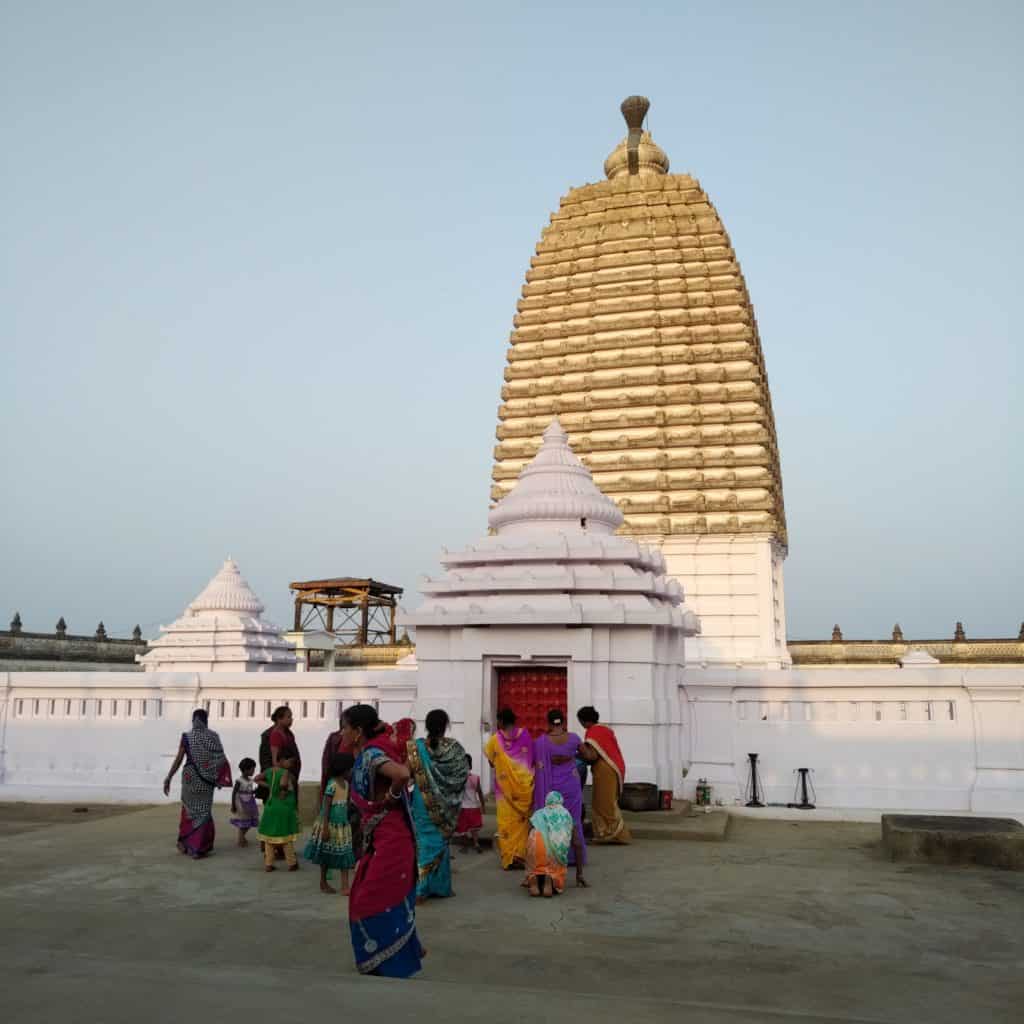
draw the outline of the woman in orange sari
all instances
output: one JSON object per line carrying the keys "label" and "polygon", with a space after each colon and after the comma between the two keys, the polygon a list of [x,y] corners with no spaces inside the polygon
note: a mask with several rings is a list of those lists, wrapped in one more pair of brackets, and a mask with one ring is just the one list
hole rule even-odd
{"label": "woman in orange sari", "polygon": [[502,866],[506,870],[525,866],[526,854],[533,800],[534,777],[533,772],[533,742],[526,728],[516,727],[516,715],[511,709],[505,708],[498,712],[499,730],[492,735],[483,752],[495,771],[495,792],[497,804],[497,825],[496,842]]}
{"label": "woman in orange sari", "polygon": [[585,706],[578,711],[577,717],[585,731],[583,757],[591,764],[593,777],[592,804],[593,843],[629,844],[632,840],[631,835],[623,820],[619,806],[625,775],[625,763],[614,732],[608,727],[599,724],[599,714],[593,706]]}
{"label": "woman in orange sari", "polygon": [[581,832],[571,813],[565,808],[562,795],[557,791],[547,793],[544,806],[531,816],[526,861],[526,883],[531,896],[551,897],[564,891],[570,849],[575,852],[576,882],[577,887],[589,887],[583,875],[584,850]]}

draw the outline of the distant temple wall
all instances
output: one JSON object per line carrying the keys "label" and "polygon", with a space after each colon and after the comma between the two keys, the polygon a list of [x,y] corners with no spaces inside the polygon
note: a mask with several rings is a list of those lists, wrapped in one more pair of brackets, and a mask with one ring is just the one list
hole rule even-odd
{"label": "distant temple wall", "polygon": [[[677,682],[683,717],[672,745],[685,769],[673,786],[677,796],[692,796],[698,778],[707,778],[726,807],[745,799],[749,753],[757,753],[767,802],[781,805],[794,800],[798,768],[810,768],[819,807],[1024,813],[1024,668],[938,666],[919,669],[875,666],[861,669],[810,668],[783,670],[685,668]],[[207,707],[234,768],[243,756],[257,756],[259,739],[274,706],[287,702],[295,715],[295,732],[305,761],[304,779],[316,778],[324,739],[336,727],[340,709],[361,701],[376,702],[384,721],[426,713],[418,697],[416,668],[311,673],[0,673],[0,799],[162,801],[161,784],[194,707]],[[485,738],[479,718],[453,705],[453,734],[475,750]],[[630,732],[652,724],[632,721],[632,704],[611,702],[601,716],[628,740]],[[657,781],[633,772],[630,782]],[[576,691],[570,662],[570,693]]]}
{"label": "distant temple wall", "polygon": [[141,667],[135,663],[135,654],[144,654],[149,648],[144,640],[119,639],[103,637],[51,634],[4,630],[0,634],[0,669],[11,671],[25,670],[40,671],[80,671],[87,666],[100,666],[106,671],[141,671]]}

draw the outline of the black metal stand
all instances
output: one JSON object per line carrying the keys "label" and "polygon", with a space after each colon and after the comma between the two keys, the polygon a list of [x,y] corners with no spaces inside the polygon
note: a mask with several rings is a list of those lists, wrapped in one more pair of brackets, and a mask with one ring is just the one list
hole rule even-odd
{"label": "black metal stand", "polygon": [[763,798],[764,792],[759,780],[757,768],[758,753],[748,753],[748,757],[750,764],[750,771],[748,785],[748,800],[746,804],[747,808],[761,808],[765,806]]}
{"label": "black metal stand", "polygon": [[797,783],[797,791],[795,795],[800,800],[787,806],[798,809],[815,809],[815,804],[812,798],[816,797],[814,790],[813,785],[810,781],[809,776],[811,769],[807,768],[800,768],[795,771],[799,774],[799,779]]}

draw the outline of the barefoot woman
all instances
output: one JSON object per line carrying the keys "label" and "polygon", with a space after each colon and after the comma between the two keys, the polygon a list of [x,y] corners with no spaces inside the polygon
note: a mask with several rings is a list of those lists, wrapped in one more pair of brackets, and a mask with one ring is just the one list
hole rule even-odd
{"label": "barefoot woman", "polygon": [[213,849],[215,834],[212,806],[215,788],[231,785],[230,769],[218,734],[208,728],[208,712],[202,708],[193,712],[191,730],[182,734],[177,755],[163,784],[164,795],[169,794],[171,782],[184,759],[185,763],[181,784],[181,812],[177,844],[180,852],[196,859],[207,856]]}
{"label": "barefoot woman", "polygon": [[408,742],[408,762],[415,784],[411,797],[411,807],[416,836],[418,873],[417,900],[423,902],[430,897],[448,897],[453,896],[450,848],[449,843],[457,825],[463,792],[468,774],[465,751],[458,741],[445,736],[449,723],[449,716],[444,710],[434,709],[426,715],[427,738]]}
{"label": "barefoot woman", "polygon": [[588,886],[583,874],[583,856],[582,835],[572,815],[564,806],[562,795],[555,790],[547,794],[543,806],[532,815],[527,850],[527,868],[526,883],[531,896],[551,897],[564,892],[569,854],[575,850],[576,885],[584,888]]}
{"label": "barefoot woman", "polygon": [[533,802],[534,786],[533,766],[534,760],[533,744],[530,734],[525,728],[516,726],[516,715],[510,708],[504,708],[497,713],[499,729],[488,741],[484,753],[494,770],[495,790],[497,805],[497,824],[496,841],[502,865],[505,870],[525,866],[526,848]]}
{"label": "barefoot woman", "polygon": [[356,755],[349,795],[361,818],[362,854],[357,864],[349,902],[349,924],[358,972],[406,979],[419,971],[424,953],[417,936],[415,920],[416,847],[405,793],[410,771],[401,761],[401,752],[371,705],[355,705],[342,712],[343,739]]}

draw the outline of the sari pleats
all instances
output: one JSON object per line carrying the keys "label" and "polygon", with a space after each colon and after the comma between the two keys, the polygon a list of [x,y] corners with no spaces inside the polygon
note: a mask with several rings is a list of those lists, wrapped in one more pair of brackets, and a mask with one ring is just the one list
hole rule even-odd
{"label": "sari pleats", "polygon": [[448,842],[434,823],[426,807],[421,790],[415,787],[411,800],[412,815],[416,836],[417,862],[418,875],[416,893],[418,899],[430,897],[448,897],[453,895],[451,869],[450,847]]}
{"label": "sari pleats", "polygon": [[212,851],[215,839],[215,825],[212,816],[207,816],[197,824],[193,820],[183,805],[181,811],[177,844],[180,851],[194,858],[204,857]]}
{"label": "sari pleats", "polygon": [[527,840],[530,830],[529,819],[533,809],[533,795],[534,783],[532,771],[506,754],[496,734],[489,741],[485,750],[485,755],[495,769],[497,825],[496,841],[503,869],[525,861],[527,850]]}
{"label": "sari pleats", "polygon": [[593,842],[627,844],[633,840],[624,822],[618,802],[621,792],[620,777],[614,768],[603,759],[599,759],[592,766],[592,798],[591,815],[593,827]]}
{"label": "sari pleats", "polygon": [[356,965],[360,973],[400,978],[410,977],[420,970],[422,951],[415,923],[416,849],[408,808],[405,802],[396,806],[373,801],[375,769],[383,760],[396,760],[393,751],[367,747],[357,760],[350,792],[352,802],[360,815],[364,846],[357,865],[349,899],[349,924]]}
{"label": "sari pleats", "polygon": [[541,876],[549,877],[552,881],[555,892],[562,893],[565,887],[567,871],[567,866],[549,853],[542,834],[538,829],[532,829],[529,834],[526,856],[527,883]]}

